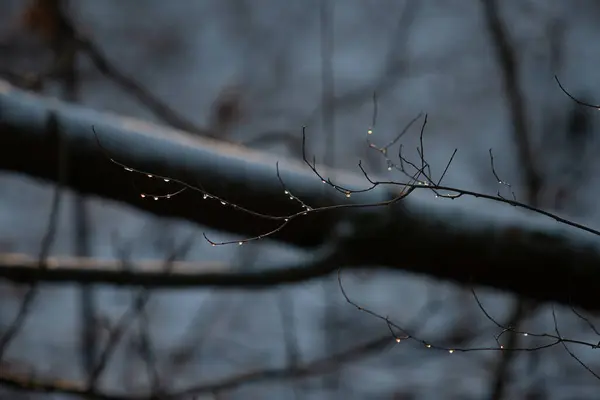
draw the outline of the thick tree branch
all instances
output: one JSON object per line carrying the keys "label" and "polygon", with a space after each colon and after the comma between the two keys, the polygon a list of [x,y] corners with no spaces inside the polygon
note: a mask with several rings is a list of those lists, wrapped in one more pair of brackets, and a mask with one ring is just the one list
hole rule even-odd
{"label": "thick tree branch", "polygon": [[[349,223],[348,235],[337,239],[337,244],[313,263],[277,269],[233,274],[211,271],[192,274],[177,273],[108,271],[104,269],[52,268],[43,271],[12,266],[0,267],[0,275],[14,281],[87,282],[160,287],[207,286],[257,288],[304,281],[329,274],[339,268],[379,267],[424,274],[465,284],[490,286],[542,301],[555,301],[590,309],[600,309],[596,294],[600,292],[600,253],[592,241],[599,232],[561,219],[548,213],[543,214],[593,234],[588,238],[581,232],[554,229],[554,223],[538,224],[526,214],[497,218],[494,207],[508,207],[488,202],[484,205],[487,215],[474,215],[476,210],[464,208],[452,213],[447,213],[450,200],[441,199],[428,201],[415,193],[389,207],[336,209],[325,212],[312,212],[294,219],[272,238],[298,246],[320,245],[337,236],[333,231],[341,221]],[[132,174],[111,163],[99,147],[91,130],[93,124],[111,155],[133,167],[203,185],[203,189],[234,204],[270,215],[283,216],[303,210],[297,201],[284,194],[274,168],[276,160],[267,155],[208,140],[192,139],[183,134],[129,119],[115,117],[47,100],[0,85],[0,167],[55,181],[56,155],[44,126],[51,109],[61,123],[62,137],[75,151],[69,152],[71,169],[66,183],[74,189],[125,202],[158,214],[185,218],[219,229],[245,235],[263,234],[281,222],[257,217],[190,191],[159,201],[141,198],[132,185]],[[332,190],[328,191],[315,175],[299,165],[286,163],[279,166],[286,187],[297,198],[314,208],[342,203],[372,203],[392,198],[392,192],[377,183],[374,190],[353,194],[350,199]],[[356,188],[366,187],[365,178],[336,172],[336,183]],[[459,191],[463,194],[493,200],[493,196]],[[534,210],[510,200],[500,200],[506,203]],[[326,171],[320,171],[323,177],[331,175]]]}
{"label": "thick tree branch", "polygon": [[[174,183],[169,187],[156,188],[156,181],[148,179],[132,184],[134,176],[111,162],[96,141],[92,127],[98,132],[98,138],[111,157],[134,168],[178,179],[203,188],[208,193],[225,199],[232,204],[268,215],[283,216],[301,211],[299,204],[286,196],[276,174],[276,158],[265,153],[255,152],[242,147],[187,135],[181,132],[131,119],[112,116],[28,94],[0,81],[0,168],[55,182],[57,157],[44,126],[50,111],[55,110],[65,132],[64,136],[70,149],[68,161],[70,168],[67,184],[73,190],[119,201],[158,215],[182,218],[213,228],[249,237],[268,232],[281,225],[281,221],[257,217],[230,206],[224,206],[215,199],[204,200],[201,193],[187,191],[167,200],[155,201],[150,198],[141,198],[139,186],[144,191],[175,191],[181,187]],[[331,189],[327,190],[312,173],[299,163],[286,162],[279,167],[287,188],[313,208],[344,203],[381,201],[392,197],[381,189],[347,198]],[[338,222],[344,212],[338,210],[325,213],[316,213],[294,220],[271,238],[297,246],[308,247],[322,244],[330,235],[329,229]],[[335,175],[339,181],[351,187],[365,186],[364,178],[337,171]]]}

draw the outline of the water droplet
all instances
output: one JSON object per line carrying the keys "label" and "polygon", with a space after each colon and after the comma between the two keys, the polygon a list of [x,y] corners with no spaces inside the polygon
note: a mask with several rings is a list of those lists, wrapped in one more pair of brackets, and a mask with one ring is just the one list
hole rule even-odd
{"label": "water droplet", "polygon": [[158,200],[158,196],[157,198],[155,195],[154,200]]}
{"label": "water droplet", "polygon": [[127,167],[123,168],[127,171],[131,172],[134,170],[131,168]]}
{"label": "water droplet", "polygon": [[208,197],[207,193],[206,195],[205,193],[203,196],[203,199],[207,199]]}
{"label": "water droplet", "polygon": [[290,193],[286,190],[285,189],[284,194],[288,195],[286,194],[288,194]]}
{"label": "water droplet", "polygon": [[170,180],[166,178],[164,178],[165,183],[166,182],[169,182]]}
{"label": "water droplet", "polygon": [[144,194],[140,194],[141,197],[144,198],[147,196]]}
{"label": "water droplet", "polygon": [[150,178],[154,177],[150,174],[146,175]]}
{"label": "water droplet", "polygon": [[222,206],[223,205],[226,205],[226,202],[225,201],[221,201]]}
{"label": "water droplet", "polygon": [[241,240],[239,243],[238,241],[238,245],[241,245],[239,246],[243,245],[243,243]]}
{"label": "water droplet", "polygon": [[351,197],[351,193],[349,192],[347,192],[346,195],[347,198],[350,198]]}

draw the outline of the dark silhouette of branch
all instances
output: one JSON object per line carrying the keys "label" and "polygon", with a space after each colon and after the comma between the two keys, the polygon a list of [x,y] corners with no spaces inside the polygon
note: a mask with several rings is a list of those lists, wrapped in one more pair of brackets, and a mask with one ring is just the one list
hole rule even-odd
{"label": "dark silhouette of branch", "polygon": [[[71,170],[67,184],[71,189],[124,202],[159,215],[183,218],[217,229],[237,233],[244,236],[253,236],[270,231],[279,226],[285,216],[298,211],[298,207],[285,196],[276,178],[275,158],[271,155],[250,151],[237,146],[187,136],[136,120],[119,118],[53,102],[15,90],[11,86],[0,83],[0,168],[54,181],[57,177],[53,167],[56,163],[56,152],[52,151],[44,134],[43,126],[46,113],[55,108],[66,127],[66,139],[76,151],[69,155]],[[92,128],[96,129],[100,141],[113,158],[124,160],[133,167],[201,185],[211,197],[206,199],[194,193],[183,193],[166,201],[153,201],[151,196],[142,199],[132,183],[132,175],[111,163],[96,141]],[[304,217],[271,237],[295,245],[309,247],[322,244],[329,235],[325,227],[333,227],[343,216],[340,212]],[[315,207],[334,205],[340,200],[338,195],[323,190],[312,174],[299,165],[289,161],[279,169],[289,187]],[[363,183],[362,178],[339,172],[335,176],[345,176],[347,184],[357,186]],[[388,196],[379,193],[369,193],[361,197],[366,201],[381,200]],[[271,217],[259,218],[241,211],[243,207]],[[158,187],[168,193],[179,189],[180,185]],[[223,206],[217,197],[227,201],[229,205]]]}
{"label": "dark silhouette of branch", "polygon": [[576,103],[582,106],[590,108],[593,108],[597,110],[600,109],[600,105],[592,104],[581,100],[572,95],[569,91],[566,90],[557,76],[555,75],[554,77],[561,91]]}
{"label": "dark silhouette of branch", "polygon": [[[573,359],[593,376],[600,381],[600,375],[594,371],[587,365],[578,357],[571,351],[565,342],[561,342],[563,347],[569,356]],[[558,323],[554,306],[552,308],[552,314],[556,336],[558,337],[562,337],[559,330]]]}
{"label": "dark silhouette of branch", "polygon": [[[504,232],[493,227],[462,231],[447,232],[443,225],[431,226],[419,215],[392,214],[388,226],[369,228],[370,216],[363,216],[366,221],[356,222],[356,232],[353,236],[342,239],[336,245],[312,262],[305,262],[292,266],[235,273],[214,272],[164,273],[156,271],[122,271],[75,268],[53,268],[40,271],[32,268],[0,267],[0,276],[18,282],[89,282],[122,285],[177,288],[201,286],[255,290],[277,285],[299,283],[331,274],[339,268],[351,269],[378,268],[424,274],[465,284],[490,286],[542,301],[553,301],[590,310],[600,310],[597,294],[600,289],[600,273],[596,267],[600,260],[600,255],[594,246],[582,247],[569,240],[556,237],[542,231],[530,231],[508,230]],[[400,255],[395,251],[399,246],[403,249]],[[402,224],[396,225],[395,220],[403,220]]]}
{"label": "dark silhouette of branch", "polygon": [[[362,359],[393,344],[388,335],[363,343],[346,350],[290,368],[273,368],[247,372],[217,381],[192,387],[173,393],[164,393],[160,394],[160,399],[187,399],[191,396],[231,390],[247,385],[265,382],[300,379],[324,374],[332,370],[342,363],[347,363]],[[19,391],[76,395],[95,400],[137,400],[147,399],[148,395],[127,395],[111,394],[97,391],[93,392],[85,389],[85,387],[77,383],[47,381],[12,375],[0,371],[0,384]]]}
{"label": "dark silhouette of branch", "polygon": [[[0,168],[11,170],[50,180],[57,180],[51,166],[56,164],[56,153],[46,150],[43,126],[44,117],[50,109],[55,110],[65,125],[65,139],[79,151],[69,160],[73,173],[69,175],[68,186],[72,189],[118,200],[157,214],[185,218],[218,229],[249,236],[253,234],[305,247],[320,245],[329,239],[331,230],[348,215],[358,213],[353,209],[398,203],[397,187],[453,192],[452,197],[471,196],[507,204],[537,213],[578,229],[597,234],[595,230],[520,202],[480,193],[442,186],[432,187],[433,181],[424,185],[420,182],[376,181],[365,189],[354,189],[364,185],[364,177],[336,171],[337,191],[345,194],[347,199],[341,199],[335,192],[325,191],[312,174],[293,162],[279,164],[279,175],[285,182],[286,189],[272,178],[277,175],[276,160],[267,154],[250,151],[237,146],[190,138],[165,129],[129,119],[112,117],[76,107],[65,106],[23,93],[5,85],[0,88]],[[140,193],[131,174],[124,173],[124,169],[142,175],[143,183],[155,185],[168,194]],[[312,211],[303,210],[286,196],[286,190],[302,200]],[[410,208],[414,203],[405,198],[402,204]],[[89,131],[96,126],[97,138]],[[192,189],[181,194],[182,187]],[[127,165],[114,160],[127,160]],[[184,183],[193,181],[198,187]],[[189,192],[200,192],[204,197]]]}

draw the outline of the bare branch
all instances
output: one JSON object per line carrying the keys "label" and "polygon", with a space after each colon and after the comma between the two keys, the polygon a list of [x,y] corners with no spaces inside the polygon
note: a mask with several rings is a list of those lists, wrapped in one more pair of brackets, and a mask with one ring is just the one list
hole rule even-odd
{"label": "bare branch", "polygon": [[560,81],[556,75],[554,77],[559,87],[563,92],[565,94],[572,100],[576,102],[578,104],[587,107],[596,109],[600,109],[600,105],[591,104],[578,99],[571,94],[565,89]]}

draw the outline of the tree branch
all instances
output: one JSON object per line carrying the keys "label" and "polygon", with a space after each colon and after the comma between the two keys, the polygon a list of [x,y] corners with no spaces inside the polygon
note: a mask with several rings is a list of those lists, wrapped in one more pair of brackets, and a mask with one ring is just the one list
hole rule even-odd
{"label": "tree branch", "polygon": [[[73,151],[68,154],[69,174],[66,185],[76,191],[116,200],[158,215],[186,219],[208,227],[249,237],[269,232],[281,225],[281,221],[270,218],[260,218],[241,211],[242,207],[268,216],[286,216],[301,211],[301,207],[286,196],[277,178],[276,165],[277,159],[268,154],[252,151],[239,146],[187,135],[182,132],[132,119],[105,114],[26,93],[0,81],[0,169],[23,173],[33,177],[56,182],[57,155],[52,149],[51,139],[45,136],[45,122],[51,110],[56,110],[56,115],[64,128],[67,144]],[[287,162],[280,165],[280,173],[290,190],[314,208],[345,203],[373,202],[391,198],[390,194],[383,190],[373,191],[347,199],[332,189],[326,188],[301,163]],[[322,244],[330,236],[329,228],[335,226],[344,213],[340,210],[336,212],[317,213],[297,219],[270,238],[301,247],[310,247]],[[150,188],[146,191],[156,191],[156,181],[149,179],[133,181],[134,176],[110,162],[108,156],[136,168],[201,186],[204,192],[224,199],[237,206],[225,205],[213,198],[203,199],[202,193],[187,191],[167,200],[153,201],[151,197],[141,199],[139,187]],[[365,186],[363,178],[336,170],[335,177],[351,187]],[[166,193],[175,191],[181,187],[173,183],[162,188]],[[102,148],[98,144],[91,127],[97,132]]]}
{"label": "tree branch", "polygon": [[[410,184],[412,188],[458,193],[449,197],[456,198],[462,195],[490,200],[482,211],[461,205],[448,213],[449,199],[407,196],[406,184],[374,181],[366,175],[360,177],[335,171],[336,184],[323,185],[330,171],[308,172],[299,164],[281,163],[279,171],[288,192],[286,196],[274,168],[276,161],[267,155],[208,140],[193,140],[184,134],[129,119],[115,117],[43,99],[0,85],[0,167],[47,179],[55,179],[56,156],[48,145],[44,123],[51,109],[62,124],[64,140],[79,151],[69,153],[71,170],[66,183],[72,188],[121,201],[158,214],[185,218],[219,229],[245,235],[261,234],[280,225],[283,218],[296,213],[286,226],[270,237],[296,246],[312,246],[325,243],[339,236],[340,222],[348,223],[347,233],[329,252],[309,265],[302,263],[290,267],[232,274],[215,272],[188,274],[176,273],[107,271],[100,269],[63,268],[40,270],[1,267],[0,275],[14,281],[88,282],[155,287],[183,287],[200,286],[258,288],[300,282],[324,276],[339,268],[375,267],[407,271],[466,284],[490,286],[542,301],[554,301],[594,310],[600,309],[597,294],[600,290],[600,252],[596,243],[584,236],[584,230],[595,240],[600,232],[512,200],[431,184]],[[220,196],[228,202],[203,197],[192,190],[158,201],[140,197],[132,185],[133,174],[110,162],[96,142],[91,128],[94,124],[111,156],[134,167],[193,183],[201,179],[202,192]],[[539,220],[529,218],[532,211],[580,230],[566,231],[555,223],[538,224]],[[498,216],[499,208],[507,204],[527,210]],[[364,188],[366,179],[373,188],[351,192],[339,187]],[[265,214],[261,216],[243,211],[241,207]],[[313,211],[303,211],[309,204]],[[331,205],[326,211],[317,208]]]}
{"label": "tree branch", "polygon": [[[46,268],[53,271],[64,271],[59,273],[70,274],[65,271],[92,271],[91,274],[98,273],[119,274],[126,270],[135,274],[164,273],[165,260],[158,260],[136,261],[134,265],[129,266],[130,262],[116,259],[101,259],[85,257],[50,256],[45,259]],[[39,273],[39,260],[29,255],[20,253],[5,253],[0,255],[0,276],[10,279],[11,276],[25,276],[32,273]],[[200,272],[204,273],[208,271],[225,273],[230,270],[230,266],[224,263],[212,262],[169,261],[170,274],[192,274]]]}
{"label": "tree branch", "polygon": [[600,291],[600,252],[595,244],[582,238],[562,236],[555,232],[547,233],[547,227],[532,224],[501,229],[490,224],[478,223],[471,227],[458,226],[456,218],[449,224],[441,220],[436,223],[424,213],[412,212],[406,216],[399,213],[391,214],[387,226],[369,228],[367,222],[356,220],[353,235],[340,239],[335,247],[325,250],[312,261],[290,266],[270,269],[265,268],[250,272],[234,273],[211,271],[161,273],[157,270],[123,271],[98,268],[80,268],[76,266],[52,267],[41,271],[29,266],[4,263],[0,268],[0,276],[16,282],[89,282],[119,285],[172,288],[197,287],[243,288],[250,290],[261,289],[277,285],[298,283],[325,276],[340,268],[359,269],[367,267],[409,272],[468,285],[480,285],[508,291],[536,300],[557,302],[590,310],[600,310],[600,302],[597,295]]}

